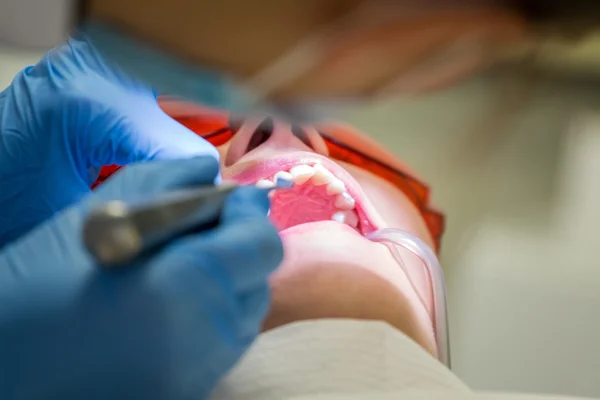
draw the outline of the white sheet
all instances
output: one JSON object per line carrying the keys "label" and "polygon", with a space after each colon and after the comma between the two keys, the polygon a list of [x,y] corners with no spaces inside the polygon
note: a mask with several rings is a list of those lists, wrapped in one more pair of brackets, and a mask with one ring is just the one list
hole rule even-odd
{"label": "white sheet", "polygon": [[221,383],[213,393],[211,400],[271,400],[306,400],[310,399],[335,400],[447,399],[484,400],[502,400],[569,399],[565,397],[540,397],[523,395],[474,393],[444,366],[404,335],[383,322],[348,320],[320,320],[294,323],[261,335],[256,343],[233,371]]}

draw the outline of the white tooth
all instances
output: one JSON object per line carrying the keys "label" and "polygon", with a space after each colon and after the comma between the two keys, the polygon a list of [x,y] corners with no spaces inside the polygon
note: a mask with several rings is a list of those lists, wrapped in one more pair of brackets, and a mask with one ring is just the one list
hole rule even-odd
{"label": "white tooth", "polygon": [[277,182],[278,179],[282,179],[286,181],[293,181],[293,177],[291,173],[284,171],[278,171],[274,176],[273,182]]}
{"label": "white tooth", "polygon": [[256,182],[255,186],[258,188],[271,188],[275,186],[274,182],[273,182],[269,180],[262,179],[257,182]]}
{"label": "white tooth", "polygon": [[314,176],[312,178],[311,183],[316,186],[321,186],[329,183],[336,179],[334,175],[328,170],[320,164],[315,164],[313,168],[314,168],[315,172]]}
{"label": "white tooth", "polygon": [[353,211],[339,211],[334,214],[331,218],[333,220],[342,223],[346,224],[354,228],[356,228],[358,224],[358,218],[357,214]]}
{"label": "white tooth", "polygon": [[346,189],[344,183],[340,180],[336,178],[334,178],[327,186],[326,190],[329,195],[335,195],[343,193]]}
{"label": "white tooth", "polygon": [[292,179],[295,184],[301,185],[309,180],[315,173],[314,168],[308,165],[297,165],[290,170],[290,174],[292,175]]}
{"label": "white tooth", "polygon": [[269,209],[266,215],[267,215],[267,217],[270,215],[271,211],[270,209]]}
{"label": "white tooth", "polygon": [[355,201],[347,192],[343,192],[337,196],[334,203],[336,208],[343,210],[350,210],[354,209],[355,205]]}

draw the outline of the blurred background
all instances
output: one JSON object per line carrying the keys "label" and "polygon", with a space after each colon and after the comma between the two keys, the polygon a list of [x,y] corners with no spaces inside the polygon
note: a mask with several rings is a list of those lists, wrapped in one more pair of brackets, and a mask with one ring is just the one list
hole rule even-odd
{"label": "blurred background", "polygon": [[581,81],[529,73],[515,74],[498,72],[481,77],[448,92],[412,101],[392,101],[348,116],[353,123],[389,145],[430,182],[434,200],[447,214],[447,232],[442,245],[442,262],[447,282],[453,370],[471,386],[479,389],[555,393],[600,397],[600,345],[598,340],[600,325],[600,272],[598,230],[600,222],[600,113],[600,84],[591,80]]}
{"label": "blurred background", "polygon": [[[358,110],[347,116],[347,120],[385,144],[409,163],[432,185],[434,202],[448,215],[447,230],[442,249],[442,263],[447,278],[453,370],[468,384],[478,389],[553,393],[600,397],[600,272],[598,228],[600,224],[600,95],[600,40],[592,35],[588,40],[566,47],[558,43],[548,47],[535,61],[543,60],[544,69],[525,63],[508,68],[498,67],[443,92],[412,98],[398,98]],[[5,88],[20,69],[37,61],[43,52],[0,43],[0,88]]]}

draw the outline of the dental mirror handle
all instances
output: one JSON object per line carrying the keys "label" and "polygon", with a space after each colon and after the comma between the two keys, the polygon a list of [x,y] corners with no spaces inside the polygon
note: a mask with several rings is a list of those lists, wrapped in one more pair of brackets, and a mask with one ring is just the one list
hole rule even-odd
{"label": "dental mirror handle", "polygon": [[[100,265],[110,267],[125,263],[147,251],[193,229],[202,230],[211,228],[218,223],[226,200],[230,193],[240,186],[234,183],[173,191],[145,201],[130,203],[119,201],[111,201],[92,210],[84,223],[83,240],[85,247]],[[278,178],[273,188],[263,189],[268,191],[275,189],[279,190],[293,188],[293,182]]]}
{"label": "dental mirror handle", "polygon": [[226,199],[231,192],[237,188],[238,184],[226,184],[222,185],[181,190],[170,192],[146,201],[131,203],[120,201],[111,201],[92,210],[84,223],[83,236],[84,245],[100,265],[109,267],[128,262],[150,249],[164,243],[178,235],[195,228],[208,228],[217,223]]}

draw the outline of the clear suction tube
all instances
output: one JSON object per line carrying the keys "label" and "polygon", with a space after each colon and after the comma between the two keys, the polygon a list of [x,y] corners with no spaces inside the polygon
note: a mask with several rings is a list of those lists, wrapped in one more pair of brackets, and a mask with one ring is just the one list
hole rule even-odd
{"label": "clear suction tube", "polygon": [[443,272],[437,257],[433,250],[424,242],[410,233],[399,229],[391,228],[386,228],[368,234],[367,238],[372,241],[386,244],[394,257],[403,269],[405,264],[399,251],[396,246],[399,246],[409,251],[417,257],[426,266],[433,289],[433,305],[436,343],[438,348],[439,360],[450,368],[450,360],[449,341],[445,287]]}

